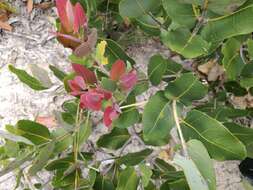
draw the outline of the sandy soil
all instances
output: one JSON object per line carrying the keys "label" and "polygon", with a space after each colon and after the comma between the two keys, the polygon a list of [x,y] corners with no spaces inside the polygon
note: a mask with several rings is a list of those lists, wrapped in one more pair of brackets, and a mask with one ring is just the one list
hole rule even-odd
{"label": "sandy soil", "polygon": [[[63,95],[54,95],[59,83],[56,78],[50,74],[50,77],[55,85],[51,89],[44,92],[36,92],[23,85],[15,76],[8,71],[8,64],[12,64],[20,68],[29,68],[29,64],[36,64],[47,69],[49,64],[61,67],[64,70],[70,70],[68,61],[67,63],[67,58],[69,51],[65,49],[53,39],[49,31],[53,29],[53,26],[51,22],[55,13],[53,9],[45,11],[39,10],[34,10],[31,15],[28,15],[25,9],[24,4],[20,1],[13,1],[13,5],[16,6],[19,11],[19,15],[14,15],[10,20],[14,27],[14,33],[4,32],[0,38],[0,103],[0,127],[3,128],[5,124],[15,124],[16,121],[23,118],[32,119],[38,114],[46,116],[51,114],[60,105],[63,100]],[[234,161],[226,162],[216,163],[217,181],[218,190],[242,190],[240,174],[238,168],[238,162]],[[151,41],[151,42],[133,47],[128,48],[129,54],[135,59],[139,66],[139,69],[145,71],[147,62],[150,56],[156,53],[161,53],[168,57],[170,52],[159,44]],[[0,179],[0,182],[5,181],[0,184],[0,190],[11,190],[15,184],[12,177],[5,176]],[[143,97],[144,99],[148,97]]]}

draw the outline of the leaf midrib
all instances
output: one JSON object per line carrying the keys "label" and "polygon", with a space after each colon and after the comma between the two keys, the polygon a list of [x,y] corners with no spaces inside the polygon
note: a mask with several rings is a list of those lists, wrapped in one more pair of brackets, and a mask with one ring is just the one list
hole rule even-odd
{"label": "leaf midrib", "polygon": [[155,127],[156,129],[157,124],[160,119],[160,117],[163,112],[166,108],[169,103],[170,105],[170,101],[166,103],[165,104],[159,113],[159,114],[156,120],[155,121],[154,125],[153,126],[147,134],[147,135],[151,135],[149,134],[152,133],[154,129]]}
{"label": "leaf midrib", "polygon": [[[234,155],[236,155],[237,158],[238,156],[238,154],[237,154],[233,152],[232,152],[224,147],[219,145],[220,144],[214,143],[215,142],[208,140],[210,139],[206,139],[204,136],[203,137],[201,133],[190,124],[188,123],[184,120],[181,121],[189,127],[193,129],[198,135],[211,144],[212,144],[217,147],[222,149]],[[239,156],[241,157],[240,154]]]}

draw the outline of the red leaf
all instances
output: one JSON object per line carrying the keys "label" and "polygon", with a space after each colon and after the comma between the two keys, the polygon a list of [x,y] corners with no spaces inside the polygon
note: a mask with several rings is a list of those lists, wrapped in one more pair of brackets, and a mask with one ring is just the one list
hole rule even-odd
{"label": "red leaf", "polygon": [[84,66],[79,64],[76,64],[72,63],[72,67],[75,72],[84,79],[86,83],[93,84],[97,82],[96,76],[94,72],[91,71]]}
{"label": "red leaf", "polygon": [[137,74],[135,70],[132,71],[128,73],[123,75],[120,79],[120,85],[123,90],[129,90],[133,88],[137,82],[138,78],[137,80]]}
{"label": "red leaf", "polygon": [[101,88],[97,88],[92,91],[94,91],[98,93],[103,95],[104,99],[108,100],[112,97],[112,93],[109,91],[105,90]]}
{"label": "red leaf", "polygon": [[71,28],[71,32],[73,30],[74,22],[74,8],[70,0],[67,0],[66,7],[66,14],[68,19],[69,25],[69,27]]}
{"label": "red leaf", "polygon": [[65,30],[69,32],[70,30],[71,32],[71,29],[68,18],[66,11],[66,8],[67,0],[56,0],[56,5],[58,13],[61,23]]}
{"label": "red leaf", "polygon": [[117,119],[119,115],[119,113],[115,107],[109,106],[105,109],[104,114],[103,121],[106,127],[109,127],[115,119]]}
{"label": "red leaf", "polygon": [[117,60],[112,66],[110,73],[110,76],[111,80],[118,81],[122,75],[126,72],[126,69],[124,61],[120,60]]}
{"label": "red leaf", "polygon": [[74,12],[74,32],[77,33],[79,31],[80,27],[86,27],[87,25],[87,18],[85,14],[85,10],[84,12],[83,8],[79,2],[75,5]]}
{"label": "red leaf", "polygon": [[104,97],[103,95],[98,93],[94,91],[91,91],[87,92],[81,95],[80,100],[80,106],[82,109],[87,108],[95,111],[99,111],[100,110],[102,105],[102,101]]}
{"label": "red leaf", "polygon": [[70,88],[72,92],[70,93],[74,96],[77,96],[82,94],[86,88],[85,82],[83,78],[81,76],[77,76],[72,80],[68,80],[68,83]]}

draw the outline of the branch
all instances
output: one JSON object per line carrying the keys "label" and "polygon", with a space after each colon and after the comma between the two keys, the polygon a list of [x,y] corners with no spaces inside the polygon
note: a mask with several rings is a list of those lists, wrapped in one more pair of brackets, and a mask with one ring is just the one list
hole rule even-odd
{"label": "branch", "polygon": [[179,135],[179,136],[183,150],[183,153],[185,157],[188,157],[187,147],[183,136],[179,121],[179,117],[178,116],[176,106],[177,101],[175,99],[172,103],[173,110],[173,114],[176,125]]}

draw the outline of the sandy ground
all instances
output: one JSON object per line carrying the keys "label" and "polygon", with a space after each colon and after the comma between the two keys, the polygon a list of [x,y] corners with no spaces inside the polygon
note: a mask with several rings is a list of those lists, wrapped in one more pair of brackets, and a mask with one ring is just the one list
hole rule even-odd
{"label": "sandy ground", "polygon": [[[58,86],[60,84],[54,76],[50,75],[54,85],[51,89],[44,92],[35,92],[24,85],[12,74],[8,70],[8,64],[12,64],[17,67],[22,68],[29,68],[29,64],[36,64],[48,70],[48,65],[51,64],[59,67],[65,70],[70,70],[68,61],[67,63],[67,58],[69,51],[65,49],[53,39],[51,39],[52,36],[49,31],[53,29],[52,23],[50,22],[55,14],[53,9],[45,11],[38,10],[34,10],[32,14],[28,15],[25,9],[24,4],[20,1],[14,1],[14,5],[20,10],[19,14],[11,18],[10,21],[15,28],[13,33],[9,33],[3,32],[3,34],[0,38],[0,127],[4,127],[5,124],[15,124],[17,120],[26,118],[27,119],[32,119],[38,114],[46,116],[52,114],[53,110],[57,109],[63,100],[63,95],[55,95],[55,90]],[[238,167],[238,162],[234,161],[216,163],[217,182],[218,190],[244,190],[240,183],[241,179]],[[145,71],[145,66],[140,66],[147,64],[149,57],[154,54],[159,53],[169,56],[169,51],[157,43],[153,42],[149,42],[144,45],[140,45],[128,48],[129,53],[136,61],[141,69]],[[0,184],[0,190],[9,190],[13,188],[15,184],[13,180],[15,180],[13,177],[5,176],[0,178],[0,182],[5,181]]]}

